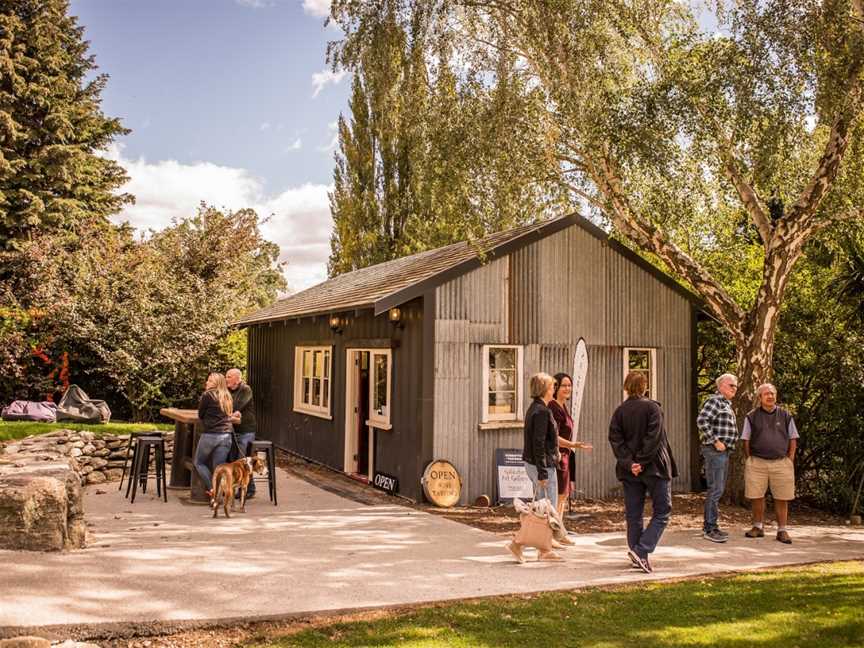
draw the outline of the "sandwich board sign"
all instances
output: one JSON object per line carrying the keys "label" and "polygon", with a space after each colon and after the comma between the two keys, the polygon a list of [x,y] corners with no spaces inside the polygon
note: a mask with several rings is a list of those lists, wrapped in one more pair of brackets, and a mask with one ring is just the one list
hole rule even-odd
{"label": "sandwich board sign", "polygon": [[528,500],[533,499],[534,492],[533,485],[525,469],[521,449],[499,449],[495,450],[498,494],[497,500],[499,504],[512,504],[513,497]]}

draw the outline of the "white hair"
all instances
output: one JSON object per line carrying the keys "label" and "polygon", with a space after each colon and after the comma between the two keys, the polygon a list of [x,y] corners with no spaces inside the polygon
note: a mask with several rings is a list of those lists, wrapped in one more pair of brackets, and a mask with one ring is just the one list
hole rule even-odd
{"label": "white hair", "polygon": [[230,375],[235,375],[240,378],[242,378],[242,372],[237,368],[230,368],[226,373],[226,378]]}
{"label": "white hair", "polygon": [[735,381],[737,384],[737,378],[734,374],[728,373],[724,373],[717,378],[715,382],[716,386],[718,389],[726,382],[731,381]]}
{"label": "white hair", "polygon": [[756,393],[757,397],[761,397],[762,393],[769,390],[773,392],[776,397],[777,393],[777,389],[773,384],[769,383],[763,383],[757,388]]}

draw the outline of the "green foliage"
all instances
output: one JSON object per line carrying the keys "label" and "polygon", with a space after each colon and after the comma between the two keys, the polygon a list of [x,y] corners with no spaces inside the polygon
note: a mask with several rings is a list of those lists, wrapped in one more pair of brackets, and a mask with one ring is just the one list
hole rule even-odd
{"label": "green foliage", "polygon": [[118,120],[104,116],[100,108],[100,95],[107,82],[107,75],[91,76],[96,67],[83,36],[83,29],[68,13],[68,0],[4,0],[0,5],[0,249],[13,247],[35,233],[59,229],[76,231],[86,224],[107,224],[107,218],[133,199],[130,195],[116,192],[128,180],[125,171],[113,161],[97,154],[118,136],[128,133]]}
{"label": "green foliage", "polygon": [[29,436],[43,434],[62,429],[81,430],[92,431],[96,436],[109,435],[119,435],[156,429],[161,430],[174,430],[173,425],[161,423],[126,423],[113,420],[109,423],[100,425],[63,422],[59,423],[46,423],[23,421],[0,421],[0,441],[19,439]]}
{"label": "green foliage", "polygon": [[334,221],[329,268],[332,275],[532,221],[563,211],[568,199],[557,177],[552,138],[546,132],[542,93],[530,87],[513,54],[502,53],[491,72],[456,74],[449,37],[436,38],[429,32],[430,18],[421,9],[407,17],[399,1],[385,1],[372,7],[337,1],[333,6],[334,19],[350,31],[347,39],[330,47],[331,63],[353,71],[350,119],[341,116],[331,205]]}
{"label": "green foliage", "polygon": [[423,607],[415,611],[399,612],[371,621],[343,622],[315,627],[263,643],[253,641],[243,646],[268,647],[316,647],[398,646],[402,648],[533,647],[624,648],[630,646],[733,648],[744,645],[768,648],[828,648],[861,645],[864,621],[860,600],[864,579],[864,563],[850,562],[715,578],[704,578],[669,584],[652,584],[579,592],[560,592],[522,597],[500,597],[473,602],[461,602]]}
{"label": "green foliage", "polygon": [[14,346],[3,359],[5,373],[19,378],[13,383],[3,385],[9,396],[43,398],[54,389],[39,391],[39,373],[33,371],[32,351],[34,346],[50,350],[52,358],[67,350],[70,354],[71,379],[94,396],[104,397],[135,420],[147,420],[161,406],[195,403],[208,372],[245,364],[243,334],[229,330],[230,322],[247,312],[272,302],[285,285],[277,259],[278,247],[260,237],[257,215],[250,209],[226,214],[202,204],[197,214],[143,240],[136,240],[126,228],[100,228],[69,242],[55,235],[43,235],[6,256],[14,261],[14,276],[1,287],[2,306],[16,313],[40,313],[39,317],[19,318],[6,330],[4,342]]}

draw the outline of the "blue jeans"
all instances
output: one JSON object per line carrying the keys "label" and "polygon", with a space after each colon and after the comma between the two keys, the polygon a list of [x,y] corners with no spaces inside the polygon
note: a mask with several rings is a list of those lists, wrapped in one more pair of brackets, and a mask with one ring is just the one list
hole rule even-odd
{"label": "blue jeans", "polygon": [[[641,476],[622,480],[624,499],[628,546],[643,559],[654,551],[671,517],[671,480],[655,477]],[[644,505],[647,494],[651,496],[653,513],[648,526],[643,528]]]}
{"label": "blue jeans", "polygon": [[[238,433],[237,438],[240,449],[244,454],[244,456],[251,456],[251,444],[255,439],[255,432],[239,434]],[[255,483],[253,478],[250,482],[247,492],[247,497],[253,495],[255,492]]]}
{"label": "blue jeans", "polygon": [[212,472],[214,467],[226,462],[231,446],[231,435],[227,434],[201,434],[194,459],[194,465],[204,484],[206,490],[212,490]]}
{"label": "blue jeans", "polygon": [[705,474],[707,485],[704,508],[704,518],[703,531],[707,533],[718,528],[719,501],[724,492],[729,460],[729,451],[719,452],[711,445],[702,445],[701,450],[704,460]]}
{"label": "blue jeans", "polygon": [[538,473],[537,466],[524,461],[526,471],[534,487],[534,494],[535,498],[541,498],[545,495],[551,502],[553,507],[557,507],[558,492],[557,485],[557,475],[554,466],[546,468],[548,478],[545,489],[539,485]]}

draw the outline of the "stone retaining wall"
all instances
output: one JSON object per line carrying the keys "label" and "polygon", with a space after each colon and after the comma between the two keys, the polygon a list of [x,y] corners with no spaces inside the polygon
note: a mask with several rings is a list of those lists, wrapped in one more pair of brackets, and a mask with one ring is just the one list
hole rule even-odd
{"label": "stone retaining wall", "polygon": [[[0,549],[46,551],[57,551],[85,547],[87,534],[83,508],[82,485],[103,483],[120,479],[127,454],[128,435],[98,435],[88,431],[76,431],[64,429],[0,445]],[[166,462],[169,466],[173,453],[173,432],[162,432],[166,439]]]}
{"label": "stone retaining wall", "polygon": [[[90,431],[76,431],[64,429],[7,443],[0,454],[5,454],[9,459],[13,455],[35,455],[53,459],[70,458],[74,460],[72,466],[80,475],[83,484],[96,484],[120,479],[127,454],[129,435],[97,435]],[[166,470],[170,473],[170,465],[173,455],[173,431],[162,431],[166,441]],[[151,466],[156,458],[151,456]]]}

